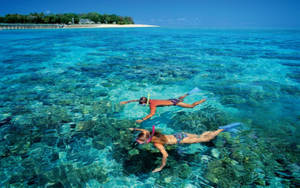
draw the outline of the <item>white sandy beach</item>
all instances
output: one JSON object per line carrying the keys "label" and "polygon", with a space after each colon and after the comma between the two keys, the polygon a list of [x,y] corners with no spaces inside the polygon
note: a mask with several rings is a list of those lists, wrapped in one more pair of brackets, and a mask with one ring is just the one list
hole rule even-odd
{"label": "white sandy beach", "polygon": [[77,24],[75,25],[65,25],[64,28],[133,28],[150,27],[160,27],[156,25],[135,24],[126,24],[122,25],[114,24],[83,24],[79,25],[81,24]]}

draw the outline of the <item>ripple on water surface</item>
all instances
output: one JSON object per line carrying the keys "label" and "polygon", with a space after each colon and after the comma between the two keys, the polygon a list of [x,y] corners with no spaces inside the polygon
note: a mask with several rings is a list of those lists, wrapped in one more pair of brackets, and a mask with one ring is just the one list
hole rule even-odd
{"label": "ripple on water surface", "polygon": [[[95,187],[164,187],[168,186],[197,187],[233,187],[237,185],[268,186],[273,187],[296,187],[300,184],[299,163],[300,147],[299,143],[300,97],[299,72],[300,44],[299,31],[271,30],[216,30],[151,28],[143,29],[93,29],[1,31],[0,40],[0,81],[0,133],[2,138],[0,146],[0,184],[4,186]],[[218,126],[237,121],[245,123],[242,129],[234,133],[222,133],[212,142],[204,144],[166,146],[169,154],[167,165],[160,173],[150,173],[154,168],[160,165],[161,155],[151,144],[134,146],[133,142],[136,134],[127,131],[129,127],[151,128],[154,123],[159,131],[168,134],[183,131],[199,134],[207,130],[216,130]],[[135,120],[145,116],[150,112],[147,108],[133,103],[121,107],[119,101],[135,99],[150,94],[151,99],[165,99],[179,97],[197,86],[201,91],[184,99],[187,104],[204,98],[208,101],[192,109],[173,107],[158,108],[155,117],[140,125],[135,124]]]}

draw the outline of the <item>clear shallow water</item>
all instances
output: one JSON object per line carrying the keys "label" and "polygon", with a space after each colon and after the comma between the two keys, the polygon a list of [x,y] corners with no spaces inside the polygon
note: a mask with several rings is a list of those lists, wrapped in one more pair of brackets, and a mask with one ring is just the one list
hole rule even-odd
{"label": "clear shallow water", "polygon": [[[0,127],[1,140],[0,151],[0,184],[17,186],[90,187],[139,187],[164,186],[203,187],[230,187],[243,185],[268,186],[272,187],[299,186],[299,171],[300,69],[300,32],[289,30],[216,30],[151,28],[143,29],[130,29],[31,30],[17,31],[1,31],[0,36],[0,121],[10,117],[10,121]],[[170,134],[180,131],[200,133],[234,121],[244,122],[245,126],[236,134],[223,133],[210,144],[196,144],[188,146],[172,146],[168,148],[169,155],[168,164],[162,172],[154,174],[150,171],[160,164],[160,155],[151,145],[135,147],[131,144],[135,136],[126,128],[137,126],[148,129],[154,124],[164,133]],[[208,99],[205,103],[192,109],[184,109],[177,107],[160,108],[152,119],[140,125],[135,125],[134,120],[146,116],[149,110],[136,104],[118,105],[119,101],[134,99],[151,94],[151,98],[172,98],[181,96],[196,86],[202,91],[186,98],[185,102],[190,103],[203,98]]]}

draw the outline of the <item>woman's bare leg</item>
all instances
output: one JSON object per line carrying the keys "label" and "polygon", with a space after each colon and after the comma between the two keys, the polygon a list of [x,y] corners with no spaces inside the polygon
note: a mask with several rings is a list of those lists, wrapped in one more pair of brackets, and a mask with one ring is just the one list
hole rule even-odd
{"label": "woman's bare leg", "polygon": [[189,95],[187,94],[184,95],[178,98],[179,100],[183,101],[183,99],[187,96]]}
{"label": "woman's bare leg", "polygon": [[188,144],[204,142],[208,142],[215,138],[218,134],[224,130],[225,129],[219,129],[215,131],[209,131],[202,133],[204,134],[199,135],[198,134],[196,138],[195,135],[191,134],[191,138],[188,133],[187,135],[189,136],[185,138],[179,143],[188,143]]}
{"label": "woman's bare leg", "polygon": [[176,107],[177,106],[178,106],[186,108],[193,108],[198,105],[206,101],[206,99],[202,99],[202,100],[195,102],[192,104],[188,104],[181,102],[177,103]]}
{"label": "woman's bare leg", "polygon": [[195,137],[197,138],[201,135],[187,133],[183,132],[185,134],[189,137],[194,138]]}

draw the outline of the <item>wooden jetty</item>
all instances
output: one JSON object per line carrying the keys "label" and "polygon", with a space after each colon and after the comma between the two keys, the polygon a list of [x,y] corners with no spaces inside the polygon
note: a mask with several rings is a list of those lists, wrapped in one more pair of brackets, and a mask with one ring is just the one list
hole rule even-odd
{"label": "wooden jetty", "polygon": [[16,24],[4,23],[0,23],[0,30],[6,30],[23,29],[49,29],[64,28],[64,24]]}

